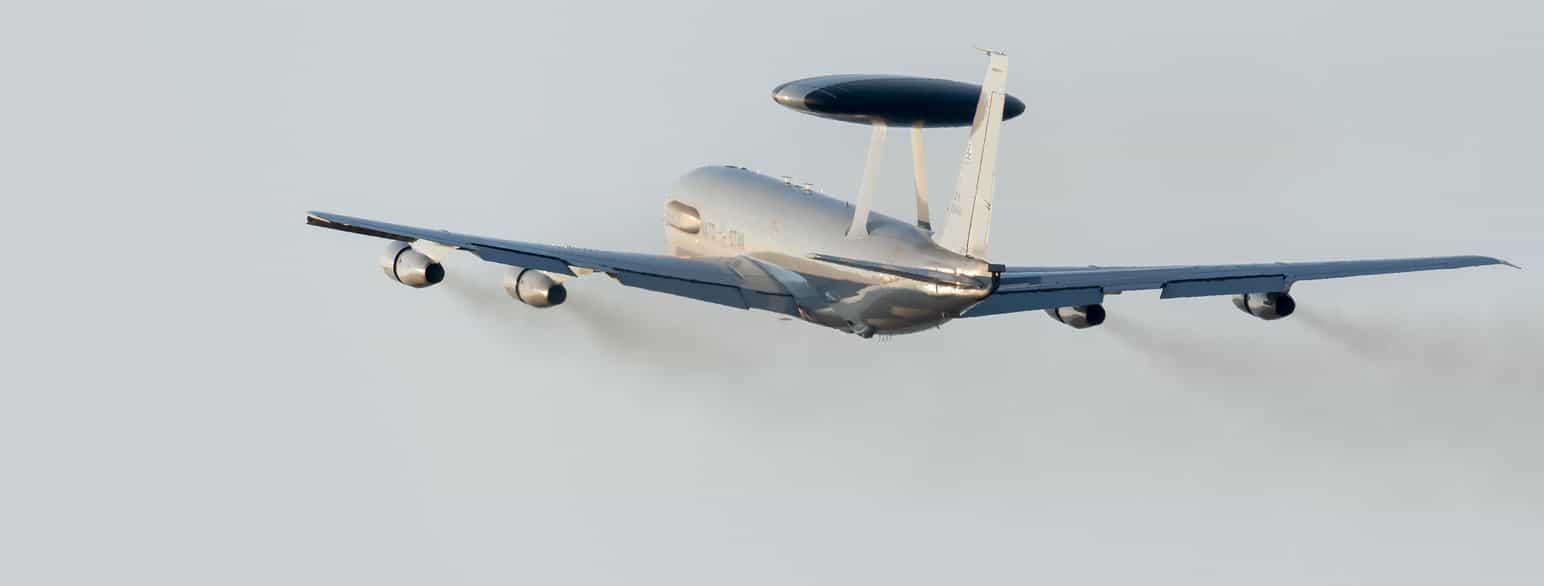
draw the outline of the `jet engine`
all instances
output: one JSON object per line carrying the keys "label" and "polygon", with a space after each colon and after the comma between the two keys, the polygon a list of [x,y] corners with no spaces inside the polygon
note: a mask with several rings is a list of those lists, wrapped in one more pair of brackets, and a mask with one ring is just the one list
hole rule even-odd
{"label": "jet engine", "polygon": [[533,307],[544,308],[562,304],[566,299],[566,288],[541,271],[517,268],[506,273],[503,286],[509,296]]}
{"label": "jet engine", "polygon": [[1046,309],[1047,314],[1062,323],[1078,329],[1084,329],[1102,324],[1106,318],[1106,312],[1100,303],[1091,305],[1062,307]]}
{"label": "jet engine", "polygon": [[1290,316],[1295,310],[1295,300],[1288,294],[1284,292],[1273,292],[1271,293],[1252,293],[1234,296],[1233,301],[1234,305],[1243,311],[1264,320],[1274,320]]}
{"label": "jet engine", "polygon": [[409,244],[404,242],[392,242],[380,258],[380,265],[387,276],[396,282],[416,288],[427,287],[441,282],[445,276],[444,267],[423,254],[413,250]]}

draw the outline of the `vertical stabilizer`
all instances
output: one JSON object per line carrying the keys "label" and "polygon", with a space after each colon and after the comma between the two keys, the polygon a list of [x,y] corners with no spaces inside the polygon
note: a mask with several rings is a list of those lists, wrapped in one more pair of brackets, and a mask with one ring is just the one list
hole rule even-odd
{"label": "vertical stabilizer", "polygon": [[989,62],[952,200],[945,212],[943,230],[934,236],[934,241],[942,247],[954,252],[979,259],[985,258],[992,213],[992,202],[995,185],[997,156],[1003,117],[1008,59],[1006,55],[988,50]]}

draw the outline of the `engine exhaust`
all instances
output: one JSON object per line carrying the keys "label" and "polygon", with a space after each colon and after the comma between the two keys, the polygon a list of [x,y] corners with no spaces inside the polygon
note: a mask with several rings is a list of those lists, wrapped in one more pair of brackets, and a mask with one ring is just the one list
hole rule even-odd
{"label": "engine exhaust", "polygon": [[1296,305],[1295,300],[1286,292],[1272,292],[1270,293],[1253,293],[1234,296],[1233,301],[1234,305],[1246,313],[1267,321],[1279,319],[1289,316],[1295,311]]}
{"label": "engine exhaust", "polygon": [[1047,314],[1062,323],[1077,329],[1084,329],[1100,325],[1106,320],[1106,311],[1101,304],[1091,304],[1093,305],[1061,307],[1046,310]]}
{"label": "engine exhaust", "polygon": [[566,299],[566,288],[541,271],[515,268],[506,273],[503,288],[509,296],[532,307],[545,308],[562,304]]}

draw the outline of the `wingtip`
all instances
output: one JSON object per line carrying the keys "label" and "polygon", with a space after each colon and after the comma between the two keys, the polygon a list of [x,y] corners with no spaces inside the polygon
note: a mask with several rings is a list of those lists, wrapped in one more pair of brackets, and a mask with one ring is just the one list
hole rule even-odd
{"label": "wingtip", "polygon": [[1497,264],[1506,266],[1518,270],[1522,270],[1522,267],[1515,264],[1504,259],[1493,257],[1483,257],[1488,260],[1493,264]]}
{"label": "wingtip", "polygon": [[325,226],[329,226],[348,223],[349,218],[332,213],[313,210],[306,213],[306,222],[308,225]]}

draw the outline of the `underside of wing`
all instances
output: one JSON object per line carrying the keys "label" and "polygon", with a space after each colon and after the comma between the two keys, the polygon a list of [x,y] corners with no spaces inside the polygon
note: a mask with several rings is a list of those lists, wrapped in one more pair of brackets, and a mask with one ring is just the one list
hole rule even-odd
{"label": "underside of wing", "polygon": [[1450,256],[1400,259],[1213,265],[1138,267],[1008,267],[998,275],[998,284],[992,295],[966,313],[965,318],[1031,310],[1100,304],[1104,295],[1134,290],[1161,290],[1161,298],[1178,298],[1223,295],[1284,294],[1298,281],[1449,269],[1499,264],[1516,267],[1502,260],[1483,256]]}
{"label": "underside of wing", "polygon": [[[684,259],[669,256],[608,251],[520,242],[389,223],[323,212],[309,212],[306,222],[310,225],[408,243],[416,250],[465,250],[488,262],[553,274],[574,276],[591,272],[605,273],[624,285],[744,309],[760,309],[792,315],[798,314],[792,294],[757,263],[739,258]],[[437,266],[438,257],[429,259]]]}

